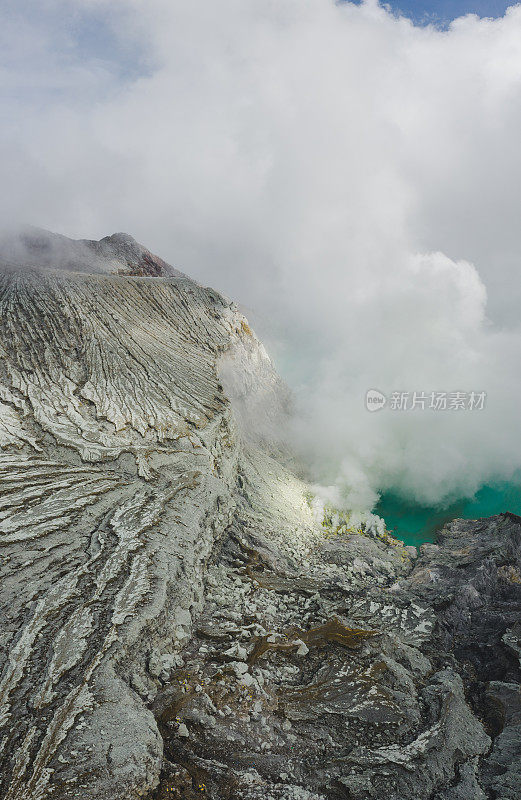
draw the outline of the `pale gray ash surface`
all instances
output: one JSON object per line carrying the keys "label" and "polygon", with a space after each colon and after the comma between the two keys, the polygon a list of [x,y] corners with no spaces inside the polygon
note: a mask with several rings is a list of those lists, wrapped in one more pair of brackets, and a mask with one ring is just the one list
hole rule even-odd
{"label": "pale gray ash surface", "polygon": [[354,530],[322,524],[311,503],[309,487],[290,470],[283,448],[273,444],[273,433],[284,424],[290,400],[263,348],[236,307],[213,290],[200,287],[123,233],[90,243],[33,230],[0,241],[0,572],[0,797],[9,800],[160,800],[203,797],[226,800],[517,800],[521,795],[521,519],[511,514],[448,524],[436,545],[425,545],[417,555],[370,522]]}

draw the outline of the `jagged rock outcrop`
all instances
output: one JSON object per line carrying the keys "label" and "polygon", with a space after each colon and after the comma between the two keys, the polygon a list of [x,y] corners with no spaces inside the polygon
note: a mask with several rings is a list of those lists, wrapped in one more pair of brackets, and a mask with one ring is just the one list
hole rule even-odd
{"label": "jagged rock outcrop", "polygon": [[62,235],[29,226],[17,231],[0,234],[0,265],[4,267],[15,267],[74,271],[90,273],[101,273],[151,277],[186,276],[141,245],[126,233],[117,233],[99,240],[74,240]]}
{"label": "jagged rock outcrop", "polygon": [[521,520],[509,514],[483,521],[451,523],[436,546],[425,546],[418,558],[369,519],[350,529],[318,514],[308,487],[289,470],[273,437],[287,411],[289,397],[240,311],[214,291],[200,287],[123,234],[81,244],[33,230],[0,246],[0,556],[1,560],[0,631],[0,796],[9,800],[100,800],[181,798],[315,800],[328,798],[424,800],[510,800],[520,793]]}
{"label": "jagged rock outcrop", "polygon": [[158,693],[153,705],[165,743],[165,774],[158,797],[197,797],[197,782],[214,798],[281,798],[381,800],[479,800],[518,797],[521,764],[519,663],[521,598],[520,567],[521,519],[506,515],[477,522],[457,521],[448,526],[438,547],[427,545],[413,565],[399,542],[371,531],[296,539],[291,527],[250,518],[251,509],[269,509],[274,487],[284,487],[286,479],[279,474],[274,484],[268,479],[260,496],[243,477],[244,504],[230,534],[216,553],[208,573],[206,599],[194,636],[183,652],[183,661]]}

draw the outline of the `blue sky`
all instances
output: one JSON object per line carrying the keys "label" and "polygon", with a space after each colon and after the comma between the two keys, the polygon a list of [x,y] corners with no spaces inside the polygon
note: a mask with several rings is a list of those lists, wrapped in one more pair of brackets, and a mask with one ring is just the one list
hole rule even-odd
{"label": "blue sky", "polygon": [[502,16],[508,7],[515,4],[515,0],[390,0],[389,4],[394,11],[402,13],[417,22],[437,22],[446,23],[455,18],[466,14],[473,13],[483,17],[497,17]]}

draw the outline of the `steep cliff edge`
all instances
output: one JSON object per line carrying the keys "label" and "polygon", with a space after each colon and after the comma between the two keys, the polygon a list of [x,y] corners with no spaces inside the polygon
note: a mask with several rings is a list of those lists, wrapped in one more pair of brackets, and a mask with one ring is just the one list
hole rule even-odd
{"label": "steep cliff edge", "polygon": [[181,798],[313,800],[386,798],[447,800],[518,797],[521,783],[520,706],[521,521],[511,515],[450,525],[437,547],[425,547],[416,562],[402,545],[369,521],[354,528],[317,514],[308,489],[276,456],[270,437],[284,419],[288,395],[240,311],[216,292],[201,287],[123,234],[85,244],[34,232],[0,247],[0,615],[0,796],[7,800]]}

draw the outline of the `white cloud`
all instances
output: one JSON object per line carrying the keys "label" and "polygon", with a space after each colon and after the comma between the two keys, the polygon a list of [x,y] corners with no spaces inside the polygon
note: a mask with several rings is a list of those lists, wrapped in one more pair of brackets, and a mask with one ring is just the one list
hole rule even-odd
{"label": "white cloud", "polygon": [[[180,268],[256,310],[261,333],[271,339],[283,369],[300,395],[301,413],[298,440],[315,464],[317,480],[337,481],[357,504],[369,504],[376,491],[395,487],[428,501],[475,490],[482,482],[521,467],[519,348],[521,141],[521,6],[512,7],[502,19],[487,20],[472,16],[455,21],[448,31],[416,27],[370,1],[361,6],[324,0],[222,0],[218,3],[176,0],[54,0],[21,29],[18,19],[10,52],[24,53],[24,60],[8,58],[1,74],[4,119],[0,141],[3,219],[27,221],[72,235],[94,237],[124,229]],[[481,390],[489,392],[486,412],[434,414],[367,413],[362,404],[366,390]],[[127,60],[133,47],[141,75],[88,51],[88,36],[79,45],[76,31],[57,29],[49,21],[73,5],[80,23],[93,13],[102,19]]]}

